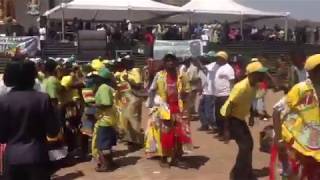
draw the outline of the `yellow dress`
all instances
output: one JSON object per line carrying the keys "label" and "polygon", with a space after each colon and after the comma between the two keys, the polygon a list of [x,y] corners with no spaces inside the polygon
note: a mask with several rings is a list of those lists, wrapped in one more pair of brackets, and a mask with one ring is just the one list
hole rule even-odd
{"label": "yellow dress", "polygon": [[284,140],[289,143],[293,143],[292,146],[293,148],[303,155],[312,157],[320,163],[320,116],[319,101],[314,88],[310,80],[308,80],[294,86],[287,95],[286,98],[285,103],[287,107],[287,112],[283,116],[282,135]]}
{"label": "yellow dress", "polygon": [[151,117],[148,122],[147,128],[145,132],[145,144],[144,142],[145,148],[145,152],[147,156],[162,156],[162,151],[160,135],[160,123],[159,114],[156,108],[153,108],[151,111],[153,112]]}
{"label": "yellow dress", "polygon": [[[156,97],[149,97],[154,99],[154,106],[151,110],[152,114],[152,118],[149,121],[148,126],[145,133],[145,151],[147,155],[161,156],[167,153],[162,149],[161,140],[161,126],[160,128],[161,121],[168,121],[172,120],[169,108],[167,102],[167,71],[161,71],[156,74],[154,79],[150,88],[151,91],[156,91]],[[185,92],[187,93],[190,92],[190,86],[187,77],[182,74],[178,74],[177,85],[178,93]],[[182,113],[184,107],[183,102],[181,98],[179,98],[179,107]]]}

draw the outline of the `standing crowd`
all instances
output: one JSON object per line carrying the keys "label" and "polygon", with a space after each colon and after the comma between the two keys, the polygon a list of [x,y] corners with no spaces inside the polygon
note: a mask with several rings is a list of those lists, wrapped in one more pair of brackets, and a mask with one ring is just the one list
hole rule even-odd
{"label": "standing crowd", "polygon": [[[0,173],[3,178],[14,180],[41,180],[50,179],[50,168],[53,162],[67,161],[76,158],[87,158],[90,154],[94,160],[96,172],[107,172],[115,170],[118,166],[114,161],[114,149],[119,139],[127,143],[129,151],[134,151],[144,147],[147,157],[160,157],[160,166],[164,168],[175,166],[182,168],[189,167],[181,156],[193,150],[190,121],[199,117],[201,125],[198,131],[213,131],[217,139],[226,143],[233,139],[239,148],[234,166],[230,173],[230,180],[251,180],[256,179],[252,166],[253,139],[248,125],[253,126],[256,116],[265,121],[270,117],[266,112],[264,106],[264,96],[269,86],[280,87],[260,58],[252,58],[245,68],[230,60],[229,55],[223,51],[219,51],[212,57],[193,59],[187,59],[181,64],[176,56],[169,54],[164,56],[160,70],[146,78],[130,57],[125,57],[115,62],[95,58],[88,64],[80,65],[72,61],[61,63],[50,60],[35,63],[25,59],[13,59],[6,67],[0,86]],[[287,94],[273,107],[274,133],[271,133],[271,154],[270,177],[274,179],[279,175],[291,179],[303,179],[314,180],[319,179],[319,146],[320,112],[318,99],[320,55],[307,56],[295,50],[291,55],[292,64],[288,70],[289,83],[283,88]],[[141,115],[144,98],[149,109],[150,118],[145,132],[141,127]],[[199,108],[194,107],[197,96],[200,96]],[[150,81],[144,84],[144,78]],[[246,121],[250,114],[248,124]]]}

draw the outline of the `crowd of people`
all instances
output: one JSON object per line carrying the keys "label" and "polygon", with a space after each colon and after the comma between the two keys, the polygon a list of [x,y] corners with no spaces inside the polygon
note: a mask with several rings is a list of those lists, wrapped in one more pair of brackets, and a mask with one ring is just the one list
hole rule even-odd
{"label": "crowd of people", "polygon": [[[273,27],[263,25],[265,26],[259,27],[250,23],[245,23],[243,27],[243,31],[242,34],[239,25],[233,23],[225,22],[213,21],[213,23],[207,24],[193,24],[189,25],[173,24],[175,25],[168,24],[144,25],[132,23],[128,20],[125,20],[119,23],[105,23],[85,22],[80,19],[75,18],[73,21],[67,21],[66,26],[67,38],[72,41],[77,39],[69,33],[77,34],[79,30],[101,30],[106,31],[108,43],[113,40],[131,44],[135,42],[144,42],[146,33],[151,32],[156,40],[178,40],[201,39],[208,42],[215,43],[235,42],[243,40],[250,41],[285,41],[285,29],[276,23]],[[319,27],[301,26],[296,26],[298,27],[288,29],[287,40],[294,42],[313,44],[319,44]],[[59,38],[58,34],[61,24],[52,22],[47,28],[49,40]]]}
{"label": "crowd of people", "polygon": [[[160,166],[165,169],[174,166],[182,168],[189,167],[181,156],[193,150],[190,120],[199,118],[201,125],[198,130],[213,132],[218,140],[227,143],[233,138],[238,146],[238,154],[229,177],[235,180],[251,180],[256,179],[252,166],[252,154],[254,143],[249,127],[254,125],[255,117],[265,120],[271,118],[264,109],[264,95],[271,84],[276,89],[285,91],[286,95],[273,107],[274,133],[264,133],[263,139],[268,139],[268,150],[271,154],[270,177],[275,179],[281,165],[281,176],[291,179],[296,178],[312,180],[319,179],[319,116],[320,112],[318,103],[320,55],[314,55],[307,58],[303,52],[296,50],[291,53],[291,65],[287,72],[290,83],[278,85],[279,81],[270,74],[262,59],[256,56],[245,66],[230,58],[227,52],[220,51],[211,56],[196,58],[188,58],[181,62],[175,55],[169,54],[164,56],[161,68],[154,72],[143,72],[134,66],[134,62],[128,55],[116,61],[94,59],[88,64],[79,65],[74,61],[58,62],[51,60],[35,62],[22,58],[13,58],[6,68],[0,86],[0,173],[6,178],[13,180],[27,179],[32,180],[41,180],[50,179],[50,162],[59,162],[77,158],[93,158],[96,172],[111,172],[119,166],[114,162],[114,148],[120,140],[126,143],[130,151],[135,151],[143,147],[147,157],[160,157]],[[144,99],[149,110],[150,117],[147,128],[143,130],[141,124],[141,113]],[[196,96],[200,96],[200,107],[195,107]],[[250,114],[249,122],[245,121]],[[282,163],[277,163],[277,158]]]}
{"label": "crowd of people", "polygon": [[[102,172],[111,170],[114,166],[112,155],[112,147],[116,145],[118,137],[127,142],[129,149],[135,149],[143,146],[143,134],[141,130],[141,101],[133,91],[139,93],[141,82],[140,71],[133,67],[133,61],[124,60],[109,68],[99,59],[93,60],[90,65],[79,66],[73,62],[60,63],[50,60],[35,63],[26,59],[18,58],[11,61],[6,68],[1,86],[1,117],[1,152],[5,148],[5,156],[1,156],[1,173],[10,179],[50,179],[48,161],[58,161],[73,158],[87,158],[90,151],[96,162],[96,171]],[[89,139],[93,140],[89,146]],[[26,101],[21,103],[18,101]]]}

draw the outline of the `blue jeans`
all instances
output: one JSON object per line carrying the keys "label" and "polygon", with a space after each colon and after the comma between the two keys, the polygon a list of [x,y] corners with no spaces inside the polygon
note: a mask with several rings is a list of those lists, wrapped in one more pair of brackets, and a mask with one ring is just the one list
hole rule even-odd
{"label": "blue jeans", "polygon": [[206,127],[211,126],[211,127],[215,126],[216,121],[215,116],[215,97],[212,95],[202,95],[201,100],[200,98],[199,110],[199,114],[200,120],[202,127]]}

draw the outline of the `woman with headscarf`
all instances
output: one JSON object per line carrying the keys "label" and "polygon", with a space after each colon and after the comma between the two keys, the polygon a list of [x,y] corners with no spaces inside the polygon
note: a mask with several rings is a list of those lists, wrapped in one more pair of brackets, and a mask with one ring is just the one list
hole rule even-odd
{"label": "woman with headscarf", "polygon": [[[168,54],[163,58],[164,64],[165,69],[157,73],[150,88],[149,94],[156,95],[160,97],[158,102],[160,106],[157,109],[157,113],[159,114],[160,124],[160,130],[161,152],[161,167],[168,167],[171,165],[176,165],[183,168],[186,168],[186,164],[180,160],[183,153],[183,147],[187,147],[187,145],[191,145],[190,122],[186,119],[183,118],[183,113],[187,110],[184,103],[190,90],[190,86],[188,82],[188,78],[183,74],[179,74],[177,67],[178,67],[178,61],[175,55]],[[169,158],[171,158],[171,162],[169,162]],[[152,100],[149,102],[152,104]]]}

